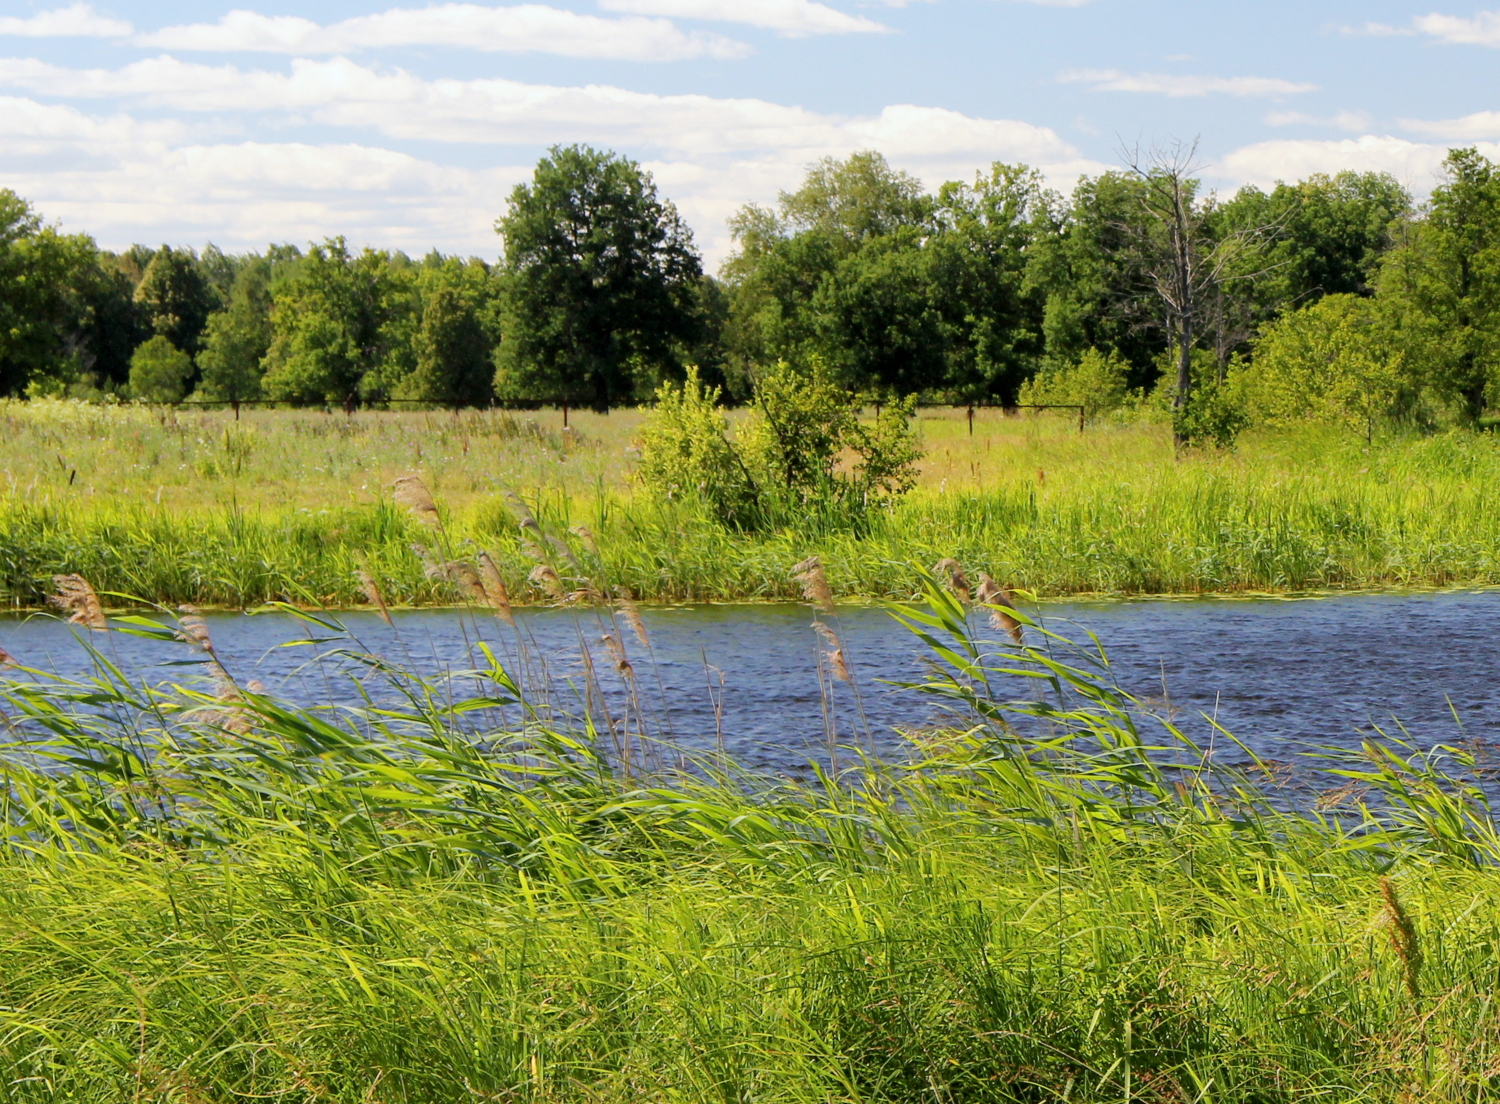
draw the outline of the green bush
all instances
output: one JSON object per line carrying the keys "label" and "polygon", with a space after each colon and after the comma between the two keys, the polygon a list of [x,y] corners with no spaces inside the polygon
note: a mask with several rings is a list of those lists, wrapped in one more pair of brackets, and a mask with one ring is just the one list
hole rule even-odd
{"label": "green bush", "polygon": [[893,399],[883,404],[873,423],[860,422],[860,399],[837,386],[821,362],[803,370],[781,361],[758,378],[751,410],[732,440],[726,419],[717,409],[719,391],[703,388],[694,370],[683,385],[664,384],[642,433],[640,477],[657,497],[677,500],[690,494],[705,500],[722,523],[737,528],[803,527],[809,524],[858,527],[871,509],[891,502],[913,488],[921,449],[911,426],[915,399]]}
{"label": "green bush", "polygon": [[1127,385],[1128,366],[1116,351],[1104,352],[1090,347],[1077,363],[1044,370],[1021,386],[1019,401],[1021,405],[1082,405],[1090,417],[1120,409],[1129,403],[1132,395]]}
{"label": "green bush", "polygon": [[145,401],[169,403],[181,401],[186,394],[193,371],[193,363],[188,354],[175,347],[168,338],[157,334],[137,348],[131,358],[130,381],[131,392],[134,397]]}

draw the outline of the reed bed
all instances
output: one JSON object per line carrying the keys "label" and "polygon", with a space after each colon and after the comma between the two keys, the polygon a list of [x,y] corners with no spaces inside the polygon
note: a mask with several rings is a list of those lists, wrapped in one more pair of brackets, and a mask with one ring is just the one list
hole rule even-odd
{"label": "reed bed", "polygon": [[71,681],[21,669],[3,685],[6,846],[0,850],[0,1100],[22,1102],[275,1100],[399,1104],[471,1101],[723,1102],[1491,1100],[1500,1084],[1500,1033],[1493,993],[1500,952],[1500,839],[1463,753],[1374,740],[1357,761],[1320,763],[1332,780],[1358,787],[1337,814],[1294,813],[1259,789],[1260,765],[1241,751],[1224,765],[1112,684],[1105,657],[1062,640],[1009,603],[983,607],[1024,627],[1025,644],[986,642],[952,586],[923,573],[923,604],[896,612],[935,648],[933,677],[915,688],[951,709],[951,727],[914,737],[909,763],[862,761],[807,785],[747,776],[720,759],[681,771],[643,749],[611,750],[600,718],[567,731],[528,709],[503,661],[447,684],[425,683],[348,641],[339,654],[404,702],[294,710],[219,668],[192,612],[178,634],[140,618],[114,622],[201,657],[204,674],[172,685],[137,685],[101,658],[95,678]]}

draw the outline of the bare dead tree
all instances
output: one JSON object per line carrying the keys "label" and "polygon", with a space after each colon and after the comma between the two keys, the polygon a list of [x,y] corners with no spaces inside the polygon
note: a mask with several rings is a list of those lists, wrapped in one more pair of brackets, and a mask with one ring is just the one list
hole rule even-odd
{"label": "bare dead tree", "polygon": [[1214,205],[1197,199],[1197,139],[1191,142],[1176,141],[1144,151],[1138,147],[1121,151],[1129,170],[1140,180],[1144,226],[1129,227],[1142,253],[1143,271],[1177,357],[1177,374],[1173,410],[1183,410],[1191,396],[1193,383],[1191,369],[1192,350],[1203,332],[1213,323],[1222,372],[1231,338],[1223,292],[1228,282],[1258,279],[1269,267],[1243,272],[1235,266],[1278,229],[1279,223],[1241,229],[1216,238],[1207,224]]}

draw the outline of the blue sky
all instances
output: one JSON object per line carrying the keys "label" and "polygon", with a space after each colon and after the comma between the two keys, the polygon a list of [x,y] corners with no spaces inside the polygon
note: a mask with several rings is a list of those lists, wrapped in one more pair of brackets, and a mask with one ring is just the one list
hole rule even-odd
{"label": "blue sky", "polygon": [[731,248],[724,221],[744,201],[771,202],[817,157],[873,147],[930,184],[969,176],[995,159],[1036,165],[1058,189],[1119,162],[1122,147],[1198,137],[1205,179],[1221,190],[1347,168],[1388,170],[1422,194],[1450,144],[1475,144],[1500,159],[1500,10],[1403,4],[1388,0],[1208,4],[1169,0],[825,0],[544,0],[515,4],[354,2],[221,4],[173,2],[32,3],[0,0],[0,183],[31,199],[45,216],[117,249],[135,241],[244,248],[344,233],[353,243],[496,256],[492,222],[547,144],[580,141],[615,149],[644,163],[688,218],[712,266]]}

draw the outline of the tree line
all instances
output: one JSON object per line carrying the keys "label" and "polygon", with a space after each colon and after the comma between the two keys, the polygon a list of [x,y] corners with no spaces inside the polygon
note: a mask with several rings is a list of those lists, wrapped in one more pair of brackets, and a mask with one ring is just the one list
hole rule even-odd
{"label": "tree line", "polygon": [[152,400],[486,403],[494,399],[563,400],[602,408],[642,401],[692,368],[733,402],[750,398],[757,376],[778,362],[817,363],[844,387],[857,392],[1003,404],[1080,392],[1095,406],[1154,393],[1175,413],[1181,437],[1236,417],[1385,417],[1436,404],[1471,422],[1496,403],[1500,356],[1500,174],[1473,149],[1451,152],[1442,182],[1421,206],[1389,174],[1348,172],[1219,196],[1200,187],[1189,146],[1147,152],[1060,195],[1029,167],[1003,164],[931,191],[872,151],[822,160],[772,206],[746,205],[730,222],[735,247],[716,278],[706,273],[689,229],[646,172],[628,158],[578,145],[554,148],[512,193],[498,222],[501,261],[349,248],[343,239],[244,254],[137,246],[118,254],[44,224],[22,198],[0,191],[0,394],[127,395]]}

